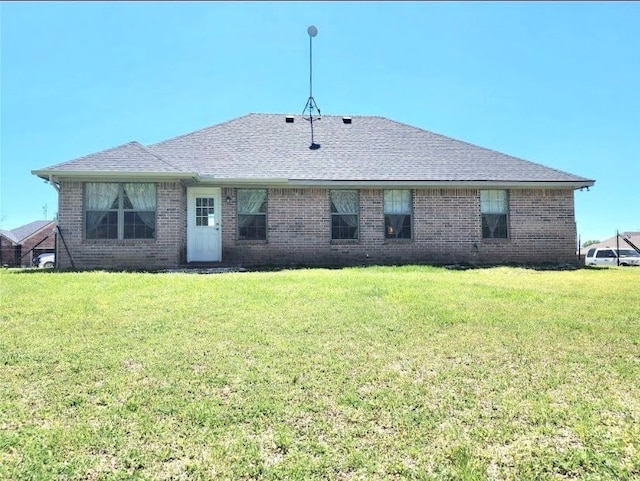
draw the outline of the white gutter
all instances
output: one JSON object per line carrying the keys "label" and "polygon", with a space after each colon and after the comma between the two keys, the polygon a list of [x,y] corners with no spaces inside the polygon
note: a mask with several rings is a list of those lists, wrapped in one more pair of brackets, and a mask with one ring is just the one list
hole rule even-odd
{"label": "white gutter", "polygon": [[103,181],[108,180],[124,180],[128,179],[145,180],[155,180],[164,181],[172,179],[176,180],[181,179],[197,179],[198,175],[194,173],[149,172],[106,171],[61,171],[33,170],[31,173],[48,181],[55,174],[58,182],[61,180],[99,180]]}
{"label": "white gutter", "polygon": [[288,187],[330,187],[341,188],[384,187],[388,188],[399,187],[427,187],[438,188],[447,187],[470,188],[553,188],[569,188],[576,189],[593,186],[596,181],[590,180],[576,181],[492,181],[474,180],[470,181],[400,180],[332,180],[297,179],[275,178],[219,178],[212,176],[198,177],[195,182],[216,185],[230,185],[234,186],[245,185],[277,186]]}
{"label": "white gutter", "polygon": [[356,188],[369,187],[373,188],[380,187],[391,188],[395,187],[438,188],[448,187],[453,188],[480,188],[484,189],[493,188],[508,188],[512,189],[523,188],[551,188],[555,189],[564,188],[579,189],[583,187],[589,187],[594,185],[595,181],[591,180],[579,181],[493,181],[489,180],[485,181],[478,180],[466,181],[436,181],[430,180],[426,181],[412,180],[395,180],[377,181],[373,180],[353,181],[302,180],[290,180],[288,185],[299,187],[329,187]]}
{"label": "white gutter", "polygon": [[241,185],[258,185],[281,186],[285,187],[290,185],[291,181],[286,178],[220,178],[213,176],[198,176],[197,183],[201,184],[222,185],[230,185],[234,186]]}
{"label": "white gutter", "polygon": [[[103,171],[102,172],[76,171],[62,172],[56,171],[56,183],[62,179],[90,181],[121,180],[141,180],[151,181],[182,180],[186,185],[245,186],[266,186],[299,188],[304,187],[329,188],[477,188],[485,189],[496,188],[525,189],[529,188],[570,189],[579,189],[593,186],[596,181],[587,179],[574,181],[506,181],[484,180],[370,180],[329,180],[307,179],[267,178],[221,178],[209,175],[201,176],[195,173]],[[31,173],[52,182],[54,172],[45,170],[36,170]]]}

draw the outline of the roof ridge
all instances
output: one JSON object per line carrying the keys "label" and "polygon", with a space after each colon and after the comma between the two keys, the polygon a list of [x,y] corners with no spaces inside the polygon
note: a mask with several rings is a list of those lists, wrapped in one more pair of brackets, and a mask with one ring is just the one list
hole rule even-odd
{"label": "roof ridge", "polygon": [[45,219],[41,219],[39,220],[32,221],[17,227],[13,229],[8,229],[12,232],[18,230],[23,229],[29,226],[36,224],[55,222],[53,220]]}
{"label": "roof ridge", "polygon": [[409,127],[429,133],[459,143],[476,148],[481,148],[486,150],[506,157],[549,169],[561,174],[568,175],[586,180],[594,180],[580,176],[552,167],[520,157],[504,153],[494,149],[459,139],[454,138],[443,134],[401,122],[381,116],[375,116],[398,124]]}
{"label": "roof ridge", "polygon": [[37,169],[40,170],[49,170],[60,167],[66,165],[70,163],[79,161],[95,155],[102,154],[130,145],[135,144],[140,144],[134,140],[126,143],[122,144],[106,149],[88,154],[72,159],[63,162],[44,169]]}
{"label": "roof ridge", "polygon": [[150,147],[162,144],[195,134],[206,130],[222,126],[241,119],[254,115],[261,115],[254,113],[249,113],[238,117],[233,118],[225,121],[221,123],[211,125],[189,132],[173,137],[151,144],[150,143]]}
{"label": "roof ridge", "polygon": [[135,144],[141,148],[146,152],[152,155],[160,161],[173,168],[181,172],[187,172],[178,166],[173,164],[167,160],[165,159],[159,154],[155,152],[149,147],[142,144],[136,141],[131,142]]}
{"label": "roof ridge", "polygon": [[47,221],[47,223],[42,225],[40,227],[29,234],[20,239],[21,241],[42,231],[48,227],[48,226],[53,223],[56,224],[58,223],[54,220],[50,220],[52,221]]}
{"label": "roof ridge", "polygon": [[14,243],[18,243],[20,241],[19,240],[11,231],[11,230],[4,229],[0,229],[0,235],[4,235],[7,238],[12,242]]}
{"label": "roof ridge", "polygon": [[[148,148],[159,145],[208,130],[214,128],[220,127],[252,116],[271,116],[275,117],[280,116],[304,116],[304,113],[289,113],[285,112],[279,113],[251,112],[250,113],[229,119],[220,123],[210,125],[182,134],[149,144]],[[332,117],[341,118],[346,116],[351,117],[378,118],[385,118],[383,117],[370,115],[356,114],[322,114],[321,117]]]}
{"label": "roof ridge", "polygon": [[[12,235],[17,239],[17,242],[20,242],[27,238],[36,234],[44,229],[52,223],[56,223],[56,220],[49,220],[45,219],[43,220],[33,221],[29,223],[11,230]],[[33,226],[33,230],[29,230],[22,234],[22,237],[18,237],[18,231],[22,230],[29,226]]]}

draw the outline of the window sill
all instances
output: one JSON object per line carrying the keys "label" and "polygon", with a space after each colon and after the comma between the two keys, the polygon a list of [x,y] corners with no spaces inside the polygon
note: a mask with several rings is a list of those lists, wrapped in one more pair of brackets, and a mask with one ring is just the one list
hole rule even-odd
{"label": "window sill", "polygon": [[385,244],[411,244],[413,243],[413,239],[407,238],[385,238],[384,243]]}
{"label": "window sill", "polygon": [[359,239],[331,239],[330,242],[331,245],[356,245],[360,243]]}
{"label": "window sill", "polygon": [[267,239],[236,239],[236,243],[245,245],[249,244],[249,245],[253,244],[258,245],[265,244],[269,243]]}
{"label": "window sill", "polygon": [[151,244],[156,243],[157,239],[83,239],[83,244],[98,244],[121,245],[144,244]]}
{"label": "window sill", "polygon": [[512,240],[511,239],[507,237],[508,238],[482,238],[481,242],[487,244],[501,244],[508,243]]}

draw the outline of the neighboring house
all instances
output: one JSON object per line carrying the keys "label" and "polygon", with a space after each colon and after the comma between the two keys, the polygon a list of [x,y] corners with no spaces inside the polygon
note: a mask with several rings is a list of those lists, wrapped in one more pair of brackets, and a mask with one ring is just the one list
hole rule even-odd
{"label": "neighboring house", "polygon": [[200,263],[235,265],[335,265],[409,263],[576,263],[576,227],[574,213],[574,190],[594,185],[594,181],[490,150],[381,117],[367,116],[325,116],[313,122],[315,142],[321,147],[310,149],[310,124],[304,117],[273,114],[251,114],[148,146],[135,142],[31,172],[51,182],[59,191],[58,221],[61,234],[57,260],[62,269],[71,266],[70,254],[77,268],[167,268]]}
{"label": "neighboring house", "polygon": [[55,251],[55,232],[56,222],[49,220],[38,220],[11,230],[0,230],[0,265],[12,267],[27,266],[31,266],[34,258],[42,253]]}
{"label": "neighboring house", "polygon": [[629,239],[634,246],[640,247],[640,232],[635,232],[629,231],[627,232],[619,232],[620,237],[618,240],[616,235],[615,235],[603,241],[580,248],[580,255],[583,259],[590,248],[601,248],[608,247],[624,249],[633,248],[622,239],[625,238]]}

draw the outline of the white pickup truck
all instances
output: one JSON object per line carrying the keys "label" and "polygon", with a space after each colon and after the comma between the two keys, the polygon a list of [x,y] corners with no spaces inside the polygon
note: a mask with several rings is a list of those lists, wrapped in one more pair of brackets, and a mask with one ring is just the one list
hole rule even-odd
{"label": "white pickup truck", "polygon": [[585,257],[585,265],[590,266],[615,266],[619,265],[624,266],[640,266],[640,254],[633,249],[627,248],[616,249],[616,248],[607,247],[605,248],[593,248],[589,249]]}
{"label": "white pickup truck", "polygon": [[40,268],[53,268],[55,265],[55,253],[43,253],[36,257],[33,261],[33,266]]}

